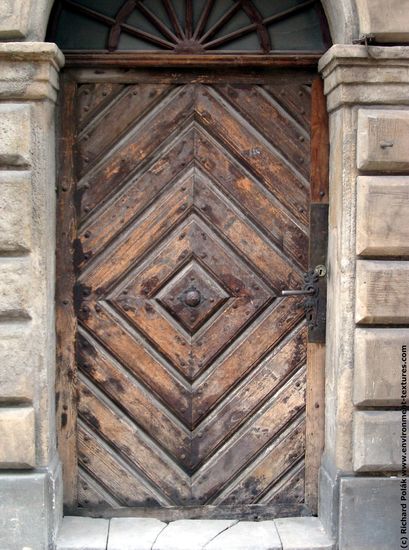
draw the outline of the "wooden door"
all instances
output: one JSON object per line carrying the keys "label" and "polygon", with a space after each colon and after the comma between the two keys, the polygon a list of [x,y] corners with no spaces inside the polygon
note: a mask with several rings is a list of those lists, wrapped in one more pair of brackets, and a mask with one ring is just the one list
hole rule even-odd
{"label": "wooden door", "polygon": [[168,518],[164,510],[174,510],[189,517],[212,516],[260,517],[307,513],[305,484],[307,332],[300,298],[281,298],[281,289],[302,287],[309,246],[311,74],[305,71],[283,74],[276,72],[252,79],[225,77],[220,85],[215,78],[173,77],[147,73],[131,82],[100,76],[96,80],[64,83],[62,167],[60,200],[59,297],[71,295],[59,310],[59,361],[61,373],[57,396],[61,415],[59,438],[64,463],[67,501],[73,507],[94,509],[132,507],[139,513]]}

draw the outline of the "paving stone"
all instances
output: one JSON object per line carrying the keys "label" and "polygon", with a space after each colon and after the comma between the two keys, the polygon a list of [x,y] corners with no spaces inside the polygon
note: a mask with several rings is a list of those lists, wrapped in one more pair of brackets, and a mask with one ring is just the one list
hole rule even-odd
{"label": "paving stone", "polygon": [[275,519],[275,522],[282,545],[283,550],[333,550],[335,547],[333,542],[325,532],[323,527],[319,519],[314,517],[300,517],[296,518]]}
{"label": "paving stone", "polygon": [[109,529],[108,550],[151,550],[154,543],[167,524],[156,519],[144,518],[116,518],[111,520]]}
{"label": "paving stone", "polygon": [[68,516],[64,518],[60,532],[57,539],[56,550],[106,550],[107,544],[109,525],[109,520],[80,517],[72,517]]}
{"label": "paving stone", "polygon": [[220,533],[236,523],[234,520],[179,520],[169,524],[159,535],[152,549],[153,550],[201,550],[213,539]]}
{"label": "paving stone", "polygon": [[205,546],[205,550],[281,550],[282,546],[274,521],[266,521],[258,522],[242,521],[237,523],[217,536]]}

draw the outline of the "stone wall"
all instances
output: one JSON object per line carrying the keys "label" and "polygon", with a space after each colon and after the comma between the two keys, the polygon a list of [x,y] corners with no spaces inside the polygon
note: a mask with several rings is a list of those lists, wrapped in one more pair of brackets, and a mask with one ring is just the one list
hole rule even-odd
{"label": "stone wall", "polygon": [[344,550],[373,550],[399,547],[400,494],[399,490],[401,414],[396,408],[400,403],[402,344],[409,345],[409,267],[408,255],[409,217],[409,169],[408,125],[409,107],[409,47],[390,48],[336,45],[320,61],[330,113],[331,151],[329,249],[328,333],[326,391],[326,444],[322,468],[321,511],[327,527],[336,535],[339,527],[339,549]]}
{"label": "stone wall", "polygon": [[55,351],[54,337],[55,221],[55,105],[58,87],[58,71],[64,60],[55,45],[36,43],[19,44],[0,44],[0,443],[0,548],[10,549],[26,547],[47,548],[49,540],[53,539],[57,521],[61,514],[61,503],[57,498],[61,475],[58,459],[56,455],[54,401]]}
{"label": "stone wall", "polygon": [[[400,428],[399,412],[395,411],[400,399],[400,347],[409,340],[408,265],[408,204],[409,48],[369,48],[346,45],[365,34],[373,34],[378,42],[409,42],[409,11],[406,0],[322,0],[335,45],[321,61],[330,114],[331,162],[328,335],[326,399],[326,446],[320,478],[320,517],[329,532],[339,540],[339,550],[380,550],[399,546],[399,449],[395,440]],[[0,548],[10,550],[52,548],[62,511],[61,471],[56,453],[54,406],[55,349],[54,340],[55,108],[58,86],[58,71],[64,61],[55,46],[43,42],[53,0],[0,0],[0,453]]]}

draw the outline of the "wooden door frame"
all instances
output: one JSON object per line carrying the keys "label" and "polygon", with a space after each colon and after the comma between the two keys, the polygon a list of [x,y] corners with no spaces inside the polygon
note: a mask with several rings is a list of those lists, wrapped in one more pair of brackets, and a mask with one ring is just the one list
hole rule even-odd
{"label": "wooden door frame", "polygon": [[[101,81],[123,69],[122,82],[131,82],[135,79],[152,78],[152,73],[162,80],[166,76],[169,82],[192,81],[220,82],[246,74],[246,83],[256,82],[267,71],[317,70],[317,64],[320,56],[315,54],[254,56],[245,55],[183,56],[172,54],[153,54],[149,56],[137,54],[105,54],[69,53],[67,57],[67,65],[61,76],[60,110],[59,119],[61,136],[59,140],[58,171],[56,281],[56,325],[57,347],[56,409],[58,449],[63,466],[64,500],[66,511],[77,514],[92,515],[92,510],[77,509],[77,462],[76,433],[77,413],[75,343],[77,324],[77,299],[73,291],[75,281],[74,258],[78,252],[75,248],[76,214],[74,168],[74,133],[75,113],[73,109],[76,87],[82,82]],[[306,443],[305,502],[311,514],[317,514],[318,486],[318,472],[324,444],[324,393],[325,371],[325,343],[309,343],[307,347]],[[328,206],[329,139],[327,111],[322,82],[318,75],[312,86],[311,157],[311,189],[310,214],[317,206]],[[105,515],[149,515],[149,510],[135,509],[112,510]],[[326,218],[325,226],[321,228],[319,237],[327,243],[328,223]],[[314,248],[310,246],[309,257],[310,266],[316,264]],[[199,517],[199,512],[190,511],[187,516]],[[229,73],[219,71],[228,67]],[[310,244],[315,236],[310,234]]]}

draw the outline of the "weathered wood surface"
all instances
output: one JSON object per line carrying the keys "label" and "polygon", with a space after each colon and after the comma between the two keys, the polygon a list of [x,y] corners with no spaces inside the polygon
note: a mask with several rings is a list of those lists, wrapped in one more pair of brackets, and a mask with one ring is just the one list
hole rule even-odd
{"label": "weathered wood surface", "polygon": [[[327,265],[328,227],[328,210],[326,206],[329,202],[329,134],[328,117],[322,79],[317,77],[312,84],[311,119],[311,158],[310,189],[310,231],[309,266],[313,268],[320,264]],[[318,480],[320,463],[324,445],[325,368],[325,332],[318,335],[324,338],[317,337],[310,328],[307,350],[307,382],[306,405],[306,440],[305,459],[307,466],[305,473],[305,502],[316,514],[318,510]],[[319,283],[320,301],[319,314],[325,314],[327,281],[323,278]],[[319,342],[311,340],[323,340]]]}
{"label": "weathered wood surface", "polygon": [[[279,299],[282,288],[300,288],[308,260],[309,218],[310,77],[294,74],[292,85],[224,85],[149,83],[118,84],[90,83],[78,85],[76,202],[78,219],[75,247],[77,333],[79,504],[84,507],[151,507],[156,515],[158,506],[182,508],[191,505],[254,506],[289,513],[304,507],[306,329],[298,299]],[[253,108],[256,97],[260,110]]]}
{"label": "weathered wood surface", "polygon": [[74,204],[75,183],[74,164],[74,140],[75,122],[74,101],[77,85],[72,81],[66,78],[62,85],[60,118],[61,122],[62,138],[59,144],[59,156],[60,176],[58,189],[57,210],[58,225],[56,253],[56,262],[58,267],[56,283],[56,323],[57,355],[56,359],[58,367],[56,381],[56,421],[59,455],[62,463],[64,484],[64,503],[70,507],[77,505],[77,433],[76,387],[77,371],[75,353],[75,339],[77,327],[73,290],[75,282],[73,263],[73,243],[76,237],[76,216]]}

